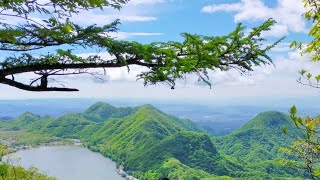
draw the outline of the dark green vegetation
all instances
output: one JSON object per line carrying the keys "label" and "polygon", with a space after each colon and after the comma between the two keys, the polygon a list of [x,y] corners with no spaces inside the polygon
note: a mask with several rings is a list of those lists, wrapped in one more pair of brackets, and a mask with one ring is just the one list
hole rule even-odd
{"label": "dark green vegetation", "polygon": [[[42,134],[36,129],[40,130],[46,122],[53,120],[49,117],[41,117],[28,112],[26,112],[17,118],[13,120],[9,121],[0,121],[0,139],[9,146],[16,148],[20,148],[24,146],[35,146],[46,143],[59,142],[64,144],[69,142],[65,139],[44,134]],[[24,131],[27,129],[35,129],[35,131]]]}
{"label": "dark green vegetation", "polygon": [[217,138],[217,141],[221,148],[226,154],[234,156],[241,160],[255,163],[274,158],[274,155],[279,151],[279,147],[287,144],[292,141],[289,137],[282,133],[282,128],[285,127],[291,128],[287,130],[292,132],[290,133],[298,133],[295,127],[294,128],[289,116],[279,112],[270,111],[261,113],[253,119],[247,123],[239,129],[226,136]]}
{"label": "dark green vegetation", "polygon": [[295,128],[289,116],[280,112],[270,111],[261,113],[239,129],[226,136],[216,138],[216,141],[223,152],[238,159],[242,164],[254,170],[248,174],[252,174],[256,171],[258,171],[261,177],[261,171],[266,178],[270,178],[273,176],[285,176],[290,173],[293,176],[301,176],[301,172],[299,171],[282,166],[276,161],[273,159],[280,159],[285,155],[280,152],[280,148],[293,142],[292,138],[282,133],[282,128],[286,127],[289,132],[297,135],[301,132]]}
{"label": "dark green vegetation", "polygon": [[48,175],[41,174],[37,171],[39,170],[35,168],[26,169],[20,166],[13,166],[7,163],[2,162],[1,164],[0,162],[0,177],[4,180],[13,180],[17,179],[18,180],[31,180],[29,179],[36,180],[56,180],[56,178],[50,177],[46,176]]}
{"label": "dark green vegetation", "polygon": [[289,131],[294,131],[293,125],[287,115],[277,112],[266,112],[262,113],[239,129],[229,135],[221,137],[211,137],[203,129],[193,122],[187,119],[182,119],[167,115],[150,105],[145,105],[137,107],[115,107],[105,103],[97,103],[82,113],[68,114],[56,119],[48,117],[40,117],[27,112],[13,121],[2,121],[0,127],[4,130],[40,134],[48,137],[81,139],[92,151],[97,151],[123,165],[128,172],[142,179],[156,179],[165,175],[173,179],[226,179],[230,178],[259,179],[304,177],[303,173],[280,165],[277,161],[283,156],[278,149],[283,145],[289,144],[293,141],[287,136],[283,136],[282,127],[287,127]]}

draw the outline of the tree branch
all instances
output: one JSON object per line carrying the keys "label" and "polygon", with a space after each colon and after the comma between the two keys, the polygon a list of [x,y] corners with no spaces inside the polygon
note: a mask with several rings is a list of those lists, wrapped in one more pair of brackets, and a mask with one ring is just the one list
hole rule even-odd
{"label": "tree branch", "polygon": [[10,79],[5,78],[1,78],[0,81],[2,84],[6,84],[13,87],[17,87],[16,88],[28,91],[39,91],[37,92],[46,91],[59,91],[70,92],[79,91],[78,89],[70,88],[66,88],[52,87],[36,86],[32,86],[21,83]]}
{"label": "tree branch", "polygon": [[114,63],[102,62],[104,63],[85,63],[65,64],[58,63],[54,64],[50,64],[28,65],[15,67],[7,69],[0,70],[0,76],[4,77],[8,75],[37,71],[44,70],[56,70],[60,69],[64,70],[71,69],[77,69],[98,68],[112,68],[123,67],[129,65],[138,65],[148,67],[153,67],[160,66],[157,64],[151,64],[142,62],[135,59],[129,59],[126,63],[122,62]]}

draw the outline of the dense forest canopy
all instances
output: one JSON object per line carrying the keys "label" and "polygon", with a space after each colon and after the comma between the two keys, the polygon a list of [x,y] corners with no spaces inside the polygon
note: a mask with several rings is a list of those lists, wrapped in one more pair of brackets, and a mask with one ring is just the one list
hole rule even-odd
{"label": "dense forest canopy", "polygon": [[[239,24],[234,31],[224,36],[213,37],[187,33],[182,33],[183,42],[155,42],[147,44],[142,44],[137,42],[121,41],[111,37],[109,33],[117,31],[118,20],[103,26],[92,25],[84,27],[69,20],[74,15],[92,9],[102,9],[110,7],[120,10],[122,5],[126,4],[128,0],[74,0],[70,1],[60,0],[34,0],[30,1],[18,0],[0,2],[0,49],[2,53],[0,61],[0,83],[28,91],[78,91],[78,89],[64,87],[64,85],[50,86],[58,83],[53,83],[54,77],[61,76],[85,74],[98,75],[97,71],[91,69],[100,68],[105,71],[109,68],[130,67],[131,64],[145,67],[149,70],[140,73],[136,78],[144,80],[144,85],[152,85],[160,83],[168,84],[173,90],[177,79],[185,79],[187,74],[196,74],[200,80],[211,86],[209,71],[218,69],[224,71],[235,69],[242,73],[252,71],[252,67],[273,63],[267,52],[277,44],[281,39],[268,46],[263,45],[264,40],[261,36],[262,31],[268,31],[276,22],[271,18],[260,26],[252,29],[249,33],[245,33],[245,27]],[[82,47],[87,48],[98,47],[99,52],[108,52],[112,58],[108,59],[97,53],[85,58],[79,56],[67,47],[77,48]],[[21,82],[16,79],[16,74],[34,73],[36,77],[28,82]],[[10,18],[19,18],[19,23],[10,22]],[[38,15],[40,19],[35,20],[34,15]]]}
{"label": "dense forest canopy", "polygon": [[276,111],[263,112],[240,128],[229,135],[217,137],[211,135],[193,121],[165,114],[151,105],[145,105],[134,107],[117,107],[101,102],[93,105],[81,113],[73,113],[54,118],[46,116],[42,117],[31,113],[25,113],[17,118],[10,121],[0,121],[0,139],[15,139],[13,146],[40,145],[45,142],[50,142],[59,140],[78,139],[90,149],[98,152],[116,161],[118,165],[123,165],[126,172],[142,180],[156,180],[163,176],[171,179],[196,180],[223,179],[274,179],[307,178],[308,176],[301,170],[296,170],[277,163],[283,155],[278,149],[282,146],[289,145],[295,139],[285,136],[281,131],[281,127],[286,126],[290,132],[294,133],[298,132],[288,115]]}

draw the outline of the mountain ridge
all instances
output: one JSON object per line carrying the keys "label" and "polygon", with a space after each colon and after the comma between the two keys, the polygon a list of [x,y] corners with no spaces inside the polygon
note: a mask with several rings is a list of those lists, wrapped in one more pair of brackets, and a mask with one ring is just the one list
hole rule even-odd
{"label": "mountain ridge", "polygon": [[[235,131],[228,135],[218,138],[218,143],[222,149],[227,155],[231,155],[238,158],[240,160],[256,162],[259,162],[263,160],[271,160],[274,154],[278,154],[279,148],[282,146],[290,145],[293,140],[282,132],[282,128],[286,127],[290,133],[298,133],[291,120],[289,116],[281,112],[275,111],[267,111],[259,114],[254,118]],[[258,158],[252,158],[250,153],[255,153],[259,154]],[[263,147],[260,145],[263,144]]]}
{"label": "mountain ridge", "polygon": [[[26,113],[15,122],[23,121],[28,125],[20,125],[20,130],[61,138],[73,138],[80,139],[89,148],[115,160],[118,164],[122,164],[128,172],[142,179],[157,179],[163,176],[167,176],[171,178],[188,177],[199,177],[192,179],[211,178],[217,179],[221,176],[228,176],[238,178],[247,178],[251,179],[281,177],[286,178],[296,176],[302,177],[299,173],[280,166],[274,161],[279,155],[278,148],[288,140],[281,140],[284,136],[281,131],[282,126],[288,126],[289,131],[294,130],[292,122],[287,115],[276,111],[263,112],[237,130],[226,136],[220,137],[215,137],[206,133],[200,126],[190,120],[168,115],[151,105],[145,105],[134,107],[116,107],[106,103],[100,102],[91,106],[82,113],[67,114],[58,118],[42,117]],[[3,126],[1,122],[0,127],[11,127],[9,123]],[[177,173],[168,167],[176,167]],[[31,118],[30,121],[24,121],[24,118]]]}

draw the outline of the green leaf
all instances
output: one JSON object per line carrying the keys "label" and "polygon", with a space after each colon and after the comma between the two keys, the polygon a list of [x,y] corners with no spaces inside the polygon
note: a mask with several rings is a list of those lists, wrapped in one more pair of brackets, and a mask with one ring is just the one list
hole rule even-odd
{"label": "green leaf", "polygon": [[66,24],[65,28],[68,33],[72,32],[73,30],[72,26],[70,24]]}
{"label": "green leaf", "polygon": [[320,169],[316,169],[318,170],[314,170],[313,174],[316,176],[320,176]]}
{"label": "green leaf", "polygon": [[315,128],[315,124],[316,123],[310,122],[308,126],[308,127],[312,132]]}
{"label": "green leaf", "polygon": [[313,76],[312,75],[311,73],[308,73],[306,77],[309,79]]}
{"label": "green leaf", "polygon": [[287,128],[285,126],[283,129],[282,127],[282,132],[285,134],[287,134]]}
{"label": "green leaf", "polygon": [[303,76],[307,71],[305,70],[301,70],[299,73]]}
{"label": "green leaf", "polygon": [[291,45],[290,43],[290,48],[291,48],[297,45],[297,42],[296,41],[292,41]]}
{"label": "green leaf", "polygon": [[307,135],[307,139],[310,140],[311,140],[312,134],[313,133],[308,132]]}
{"label": "green leaf", "polygon": [[310,32],[309,30],[309,35],[312,35],[310,36],[314,35],[315,35],[315,34],[318,30],[317,26],[313,26],[315,27],[311,28]]}
{"label": "green leaf", "polygon": [[290,114],[295,116],[297,112],[297,109],[295,105],[293,106],[292,106],[290,110]]}
{"label": "green leaf", "polygon": [[315,77],[316,81],[319,82],[320,80],[320,75],[316,76]]}
{"label": "green leaf", "polygon": [[292,119],[294,122],[297,127],[298,125],[298,118],[296,117],[292,117]]}

